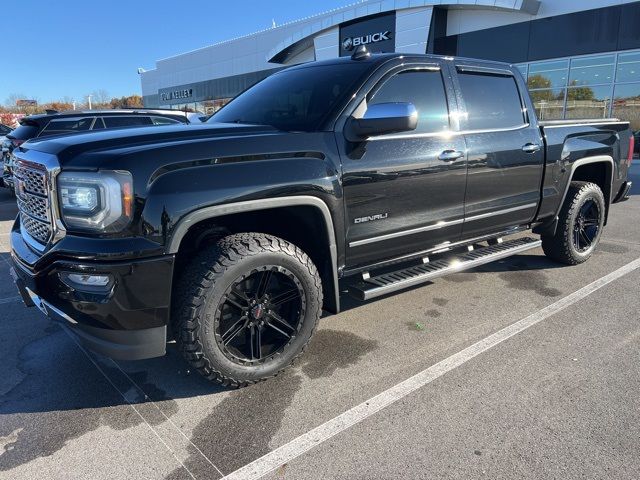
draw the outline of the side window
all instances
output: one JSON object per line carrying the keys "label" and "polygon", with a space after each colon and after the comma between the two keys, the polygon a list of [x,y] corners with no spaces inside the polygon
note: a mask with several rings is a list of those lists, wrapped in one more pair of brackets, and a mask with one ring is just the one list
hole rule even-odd
{"label": "side window", "polygon": [[525,119],[521,100],[514,76],[471,72],[458,72],[458,76],[462,95],[467,108],[467,129],[472,130],[481,130],[519,127],[525,124]]}
{"label": "side window", "polygon": [[97,130],[106,128],[103,121],[102,118],[98,117],[97,117],[95,122],[92,128],[92,130]]}
{"label": "side window", "polygon": [[105,116],[104,121],[107,128],[119,128],[126,127],[145,126],[152,125],[151,118],[144,116]]}
{"label": "side window", "polygon": [[170,118],[164,117],[151,117],[154,125],[167,125],[181,123],[176,120]]}
{"label": "side window", "polygon": [[393,102],[410,102],[415,106],[418,112],[418,123],[415,133],[433,133],[449,130],[449,114],[446,94],[442,77],[440,71],[413,70],[398,73],[386,81],[373,95],[368,101],[368,105]]}
{"label": "side window", "polygon": [[94,119],[94,117],[84,117],[82,118],[68,118],[54,119],[50,121],[40,134],[39,136],[46,136],[67,133],[71,133],[85,131],[89,130]]}

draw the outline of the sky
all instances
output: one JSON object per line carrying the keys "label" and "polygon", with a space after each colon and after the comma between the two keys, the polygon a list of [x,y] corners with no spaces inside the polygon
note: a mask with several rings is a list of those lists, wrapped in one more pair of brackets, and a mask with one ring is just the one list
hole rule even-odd
{"label": "sky", "polygon": [[104,89],[112,98],[140,93],[140,83],[137,68],[153,69],[157,60],[270,27],[273,19],[279,24],[357,2],[354,0],[90,0],[2,0],[0,8],[3,38],[3,61],[0,65],[0,104],[4,104],[11,95],[18,94],[43,103],[69,97],[79,102],[84,101],[85,94]]}

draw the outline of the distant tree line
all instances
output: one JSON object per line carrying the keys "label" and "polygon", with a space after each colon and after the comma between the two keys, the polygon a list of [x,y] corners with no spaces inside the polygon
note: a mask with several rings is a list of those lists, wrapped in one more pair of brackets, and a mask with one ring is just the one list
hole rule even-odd
{"label": "distant tree line", "polygon": [[[8,96],[4,103],[4,107],[0,105],[0,123],[8,124],[16,118],[16,115],[31,115],[40,113],[44,113],[48,110],[64,111],[73,110],[84,110],[89,109],[89,97],[91,97],[91,109],[119,109],[140,108],[144,106],[141,95],[134,95],[118,97],[111,97],[106,90],[98,90],[84,96],[80,102],[71,97],[65,97],[59,100],[44,103],[40,103],[37,98],[31,97],[23,94],[15,93]],[[31,100],[37,101],[33,104],[21,102],[26,99]]]}

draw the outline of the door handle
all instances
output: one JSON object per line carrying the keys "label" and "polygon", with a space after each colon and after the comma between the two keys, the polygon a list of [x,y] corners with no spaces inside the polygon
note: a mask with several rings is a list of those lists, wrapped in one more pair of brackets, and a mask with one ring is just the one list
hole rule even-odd
{"label": "door handle", "polygon": [[438,156],[439,161],[440,160],[445,161],[454,161],[464,156],[464,153],[460,151],[451,150],[447,150],[443,152]]}
{"label": "door handle", "polygon": [[522,151],[526,153],[533,153],[538,152],[541,148],[540,144],[528,143],[522,147]]}

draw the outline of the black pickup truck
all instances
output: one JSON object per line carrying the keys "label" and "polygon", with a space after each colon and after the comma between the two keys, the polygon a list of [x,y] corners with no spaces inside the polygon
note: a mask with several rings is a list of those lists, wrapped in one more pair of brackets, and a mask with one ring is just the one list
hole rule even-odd
{"label": "black pickup truck", "polygon": [[65,324],[88,348],[119,359],[138,359],[164,355],[167,339],[175,338],[189,363],[207,378],[231,386],[244,386],[277,374],[304,351],[323,311],[339,312],[342,291],[366,300],[541,246],[548,257],[568,265],[587,261],[600,239],[611,204],[627,199],[630,185],[626,178],[633,152],[633,136],[628,123],[614,120],[538,122],[523,79],[514,65],[425,55],[372,54],[360,49],[352,57],[301,65],[280,71],[243,93],[202,125],[141,128],[27,141],[13,152],[19,213],[10,236],[15,279],[24,301]]}

